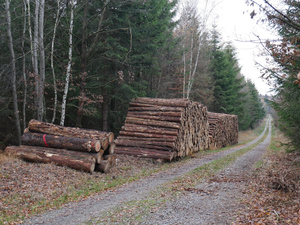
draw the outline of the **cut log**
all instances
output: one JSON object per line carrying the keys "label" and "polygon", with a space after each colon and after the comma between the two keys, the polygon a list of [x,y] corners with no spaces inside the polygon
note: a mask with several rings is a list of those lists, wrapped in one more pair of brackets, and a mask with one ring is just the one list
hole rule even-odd
{"label": "cut log", "polygon": [[138,124],[151,126],[164,127],[168,128],[179,129],[180,127],[180,125],[178,123],[165,121],[159,121],[155,120],[145,119],[134,117],[127,117],[125,121],[126,123],[133,124]]}
{"label": "cut log", "polygon": [[238,118],[236,115],[232,115],[219,113],[213,113],[209,112],[208,114],[209,128],[209,149],[214,150],[212,149],[217,149],[225,147],[229,145],[237,144],[238,140]]}
{"label": "cut log", "polygon": [[47,134],[37,133],[27,132],[22,135],[21,140],[22,144],[25,145],[38,146],[56,148],[60,148],[78,151],[96,152],[100,152],[101,145],[99,141],[98,140],[69,137],[51,135]]}
{"label": "cut log", "polygon": [[143,126],[134,124],[130,124],[126,123],[125,124],[121,129],[123,131],[137,132],[154,134],[169,135],[177,136],[178,134],[178,130],[176,129],[170,129],[159,127],[147,126]]}
{"label": "cut log", "polygon": [[42,163],[54,163],[60,166],[66,166],[74,169],[92,173],[95,169],[96,157],[91,153],[71,151],[62,149],[47,148],[43,147],[31,146],[26,146],[23,145],[19,146],[10,146],[5,149],[5,153],[7,154],[16,156],[28,161]]}
{"label": "cut log", "polygon": [[176,122],[180,122],[181,117],[176,117],[172,116],[174,117],[168,116],[159,116],[143,115],[137,114],[130,112],[127,115],[127,117],[134,117],[143,119],[156,120],[161,121]]}
{"label": "cut log", "polygon": [[95,171],[98,171],[104,173],[109,173],[112,167],[112,162],[107,160],[102,160],[101,163],[97,163],[95,166]]}
{"label": "cut log", "polygon": [[116,139],[118,140],[139,141],[151,141],[166,142],[170,142],[172,143],[176,141],[177,139],[177,137],[175,136],[171,139],[172,138],[165,139],[167,138],[144,138],[140,137],[128,136],[120,136]]}
{"label": "cut log", "polygon": [[116,145],[121,146],[140,146],[147,145],[151,146],[151,145],[155,146],[159,146],[162,147],[161,149],[171,150],[175,148],[175,143],[173,142],[160,142],[154,141],[151,139],[147,140],[149,141],[141,140],[135,140],[135,141],[123,139],[118,139],[115,141]]}
{"label": "cut log", "polygon": [[157,159],[163,159],[167,161],[172,161],[172,160],[174,157],[175,153],[173,152],[163,151],[159,151],[151,149],[137,148],[128,148],[120,147],[116,146],[115,151],[116,154],[132,155],[140,157],[150,158]]}
{"label": "cut log", "polygon": [[166,112],[182,112],[183,110],[183,108],[177,107],[165,107],[153,106],[151,107],[131,107],[127,110],[130,111],[149,111]]}
{"label": "cut log", "polygon": [[163,106],[180,107],[185,107],[191,102],[187,99],[169,99],[155,98],[151,98],[141,97],[132,101],[132,103],[141,103],[153,105]]}
{"label": "cut log", "polygon": [[72,127],[65,127],[49,123],[39,121],[31,119],[28,125],[30,131],[60,136],[70,137],[74,137],[88,139],[99,140],[101,144],[101,148],[105,150],[109,147],[109,144],[113,142],[113,133],[94,130],[84,129]]}
{"label": "cut log", "polygon": [[111,165],[113,168],[116,164],[116,158],[117,158],[115,154],[111,155],[105,155],[103,156],[103,160],[106,160],[111,163]]}
{"label": "cut log", "polygon": [[146,133],[138,132],[124,131],[120,131],[120,135],[129,136],[137,137],[148,138],[158,138],[174,140],[175,139],[176,141],[176,136],[174,137],[175,136],[166,135],[156,134]]}

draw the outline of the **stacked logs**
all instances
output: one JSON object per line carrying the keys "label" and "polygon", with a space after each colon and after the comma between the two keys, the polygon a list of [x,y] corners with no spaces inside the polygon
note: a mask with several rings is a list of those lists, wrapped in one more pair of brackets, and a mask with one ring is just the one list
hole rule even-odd
{"label": "stacked logs", "polygon": [[133,155],[146,158],[161,159],[168,161],[178,157],[183,157],[197,151],[207,149],[208,147],[208,131],[207,108],[201,104],[185,99],[163,99],[137,98],[130,103],[125,124],[121,129],[119,137],[115,141],[116,144],[115,153]]}
{"label": "stacked logs", "polygon": [[238,141],[238,118],[236,115],[232,115],[219,113],[214,113],[208,112],[209,132],[209,149],[213,150],[216,149],[222,148],[231,145],[236,144]]}
{"label": "stacked logs", "polygon": [[71,168],[88,172],[98,171],[108,173],[115,160],[114,151],[114,137],[113,133],[87,129],[83,129],[71,127],[65,127],[35,120],[31,120],[24,132],[21,139],[22,145],[20,146],[10,146],[6,148],[5,152],[29,161],[47,163],[53,162],[58,165],[67,166]]}

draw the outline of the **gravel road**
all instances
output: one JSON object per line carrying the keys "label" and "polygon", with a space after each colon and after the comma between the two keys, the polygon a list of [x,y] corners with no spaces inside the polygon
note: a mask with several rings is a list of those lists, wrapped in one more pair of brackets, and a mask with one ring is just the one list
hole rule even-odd
{"label": "gravel road", "polygon": [[116,190],[107,192],[91,197],[86,200],[76,203],[71,203],[60,209],[51,211],[28,220],[23,224],[38,224],[61,225],[83,224],[111,209],[126,202],[146,198],[148,194],[160,185],[186,173],[196,168],[232,153],[255,143],[261,139],[266,131],[266,127],[270,127],[267,138],[263,142],[241,157],[229,167],[206,182],[202,182],[197,188],[204,190],[206,194],[189,193],[179,200],[170,202],[162,209],[158,212],[152,214],[145,220],[144,224],[226,224],[230,223],[231,219],[232,208],[238,204],[238,197],[241,196],[242,185],[244,181],[240,177],[245,177],[251,170],[252,166],[263,154],[270,142],[271,134],[270,118],[269,117],[264,131],[259,137],[250,142],[245,145],[225,150],[224,151],[198,158],[191,159],[181,167],[173,168],[144,179],[124,185]]}

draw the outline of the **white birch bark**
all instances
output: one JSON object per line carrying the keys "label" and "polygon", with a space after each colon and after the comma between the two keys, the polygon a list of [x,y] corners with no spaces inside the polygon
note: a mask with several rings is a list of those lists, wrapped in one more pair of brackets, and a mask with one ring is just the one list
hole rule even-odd
{"label": "white birch bark", "polygon": [[61,117],[60,124],[62,126],[64,126],[66,109],[66,103],[69,86],[69,82],[71,70],[72,58],[72,50],[73,46],[72,42],[73,34],[73,30],[74,14],[75,0],[71,0],[71,13],[70,17],[69,36],[69,47],[68,62],[66,76],[65,88],[64,91],[62,105]]}
{"label": "white birch bark", "polygon": [[7,21],[7,28],[8,42],[8,46],[10,51],[11,57],[11,67],[12,65],[11,72],[11,81],[13,97],[13,101],[14,111],[15,121],[17,133],[17,139],[19,146],[21,143],[21,132],[19,114],[17,100],[18,100],[17,95],[16,83],[16,79],[15,54],[13,44],[13,40],[11,30],[11,24],[10,5],[10,0],[6,0],[5,5]]}

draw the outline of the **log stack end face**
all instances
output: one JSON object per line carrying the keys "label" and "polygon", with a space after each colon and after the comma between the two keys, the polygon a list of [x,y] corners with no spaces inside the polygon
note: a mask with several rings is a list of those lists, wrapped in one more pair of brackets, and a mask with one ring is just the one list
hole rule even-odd
{"label": "log stack end face", "polygon": [[208,144],[208,138],[205,131],[208,125],[207,120],[207,110],[205,106],[187,99],[163,99],[137,98],[131,102],[128,110],[128,114],[119,136],[116,140],[116,154],[124,154],[135,155],[140,157],[159,158],[169,161],[177,157],[181,157],[206,148]]}

